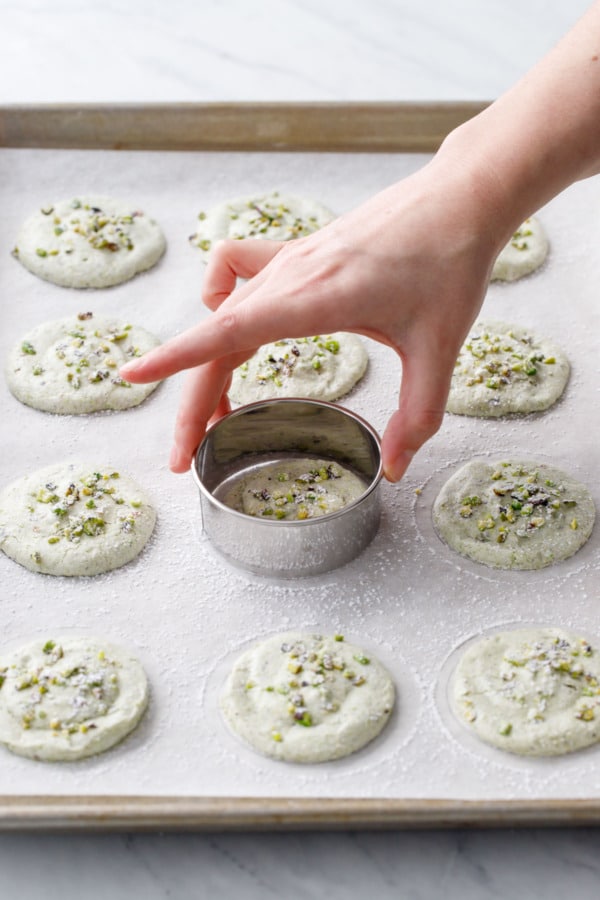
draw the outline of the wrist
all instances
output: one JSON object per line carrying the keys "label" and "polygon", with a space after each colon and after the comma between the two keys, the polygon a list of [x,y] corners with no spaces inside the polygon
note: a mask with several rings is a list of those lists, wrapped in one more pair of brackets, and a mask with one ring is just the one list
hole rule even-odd
{"label": "wrist", "polygon": [[486,194],[499,231],[508,239],[511,233],[525,219],[572,183],[598,173],[600,169],[600,2],[597,2],[567,36],[533,69],[505,94],[481,113],[452,132],[443,143],[438,155],[440,159],[464,165],[470,177]]}
{"label": "wrist", "polygon": [[512,152],[503,148],[498,140],[489,138],[494,130],[489,128],[485,112],[460,126],[448,135],[442,144],[432,163],[442,171],[452,171],[462,183],[465,199],[469,202],[476,225],[488,239],[494,254],[498,253],[525,219],[536,211],[540,204],[536,204],[528,185],[526,168]]}

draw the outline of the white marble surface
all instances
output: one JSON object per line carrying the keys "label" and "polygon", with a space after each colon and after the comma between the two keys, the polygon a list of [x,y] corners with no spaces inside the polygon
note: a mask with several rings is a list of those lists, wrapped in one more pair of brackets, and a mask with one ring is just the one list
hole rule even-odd
{"label": "white marble surface", "polygon": [[[454,0],[361,0],[157,0],[51,0],[0,0],[0,103],[113,101],[489,99],[497,96],[544,53],[588,5],[587,0]],[[600,831],[589,829],[472,831],[241,834],[64,836],[0,835],[0,897],[32,900],[125,898],[136,894],[147,900],[162,898],[340,898],[356,897],[482,900],[489,898],[597,898],[600,875]]]}
{"label": "white marble surface", "polygon": [[135,835],[75,837],[53,836],[5,836],[0,839],[0,896],[9,900],[120,900],[135,897],[145,900],[260,900],[344,900],[369,897],[373,900],[513,900],[595,900],[598,896],[600,831],[588,830],[562,830],[304,833],[276,834]]}
{"label": "white marble surface", "polygon": [[102,0],[0,0],[3,43],[0,64],[0,102],[112,101],[489,99],[503,91],[558,39],[588,5],[587,0],[531,0],[526,4],[514,0],[256,0]]}

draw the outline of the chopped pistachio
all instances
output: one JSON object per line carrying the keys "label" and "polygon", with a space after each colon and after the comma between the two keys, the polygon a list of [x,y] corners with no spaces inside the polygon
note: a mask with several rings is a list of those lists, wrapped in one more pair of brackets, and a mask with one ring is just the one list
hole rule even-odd
{"label": "chopped pistachio", "polygon": [[300,718],[296,720],[299,724],[305,727],[309,727],[313,725],[313,720],[311,714],[307,711],[305,711]]}

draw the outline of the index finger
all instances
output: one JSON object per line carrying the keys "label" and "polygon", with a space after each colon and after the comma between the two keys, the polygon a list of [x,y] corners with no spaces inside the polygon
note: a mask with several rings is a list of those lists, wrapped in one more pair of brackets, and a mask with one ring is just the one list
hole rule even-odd
{"label": "index finger", "polygon": [[252,316],[245,315],[243,305],[222,312],[218,311],[205,320],[176,337],[171,339],[143,356],[124,365],[120,371],[125,379],[134,383],[143,383],[163,379],[183,370],[202,365],[212,360],[229,356],[234,353],[249,351],[272,338],[280,337],[278,325],[254,306]]}
{"label": "index finger", "polygon": [[[237,353],[246,352],[275,339],[303,337],[312,334],[320,328],[327,331],[336,330],[342,317],[339,304],[332,302],[339,290],[339,266],[334,255],[321,247],[317,234],[288,243],[277,251],[268,264],[254,278],[237,288],[224,299],[212,315],[187,331],[141,357],[126,364],[121,371],[124,378],[132,382],[141,383],[162,379],[182,370]],[[270,242],[248,241],[250,245]],[[348,321],[346,326],[352,329],[352,323]]]}

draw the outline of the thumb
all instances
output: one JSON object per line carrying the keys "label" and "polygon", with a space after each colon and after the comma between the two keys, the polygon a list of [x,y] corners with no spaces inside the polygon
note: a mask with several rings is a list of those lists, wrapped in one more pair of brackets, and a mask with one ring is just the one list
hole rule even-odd
{"label": "thumb", "polygon": [[427,352],[423,346],[417,358],[404,358],[398,411],[393,413],[385,430],[382,441],[382,450],[384,473],[389,481],[396,482],[403,476],[417,450],[436,433],[442,424],[455,358],[440,360],[439,355]]}

